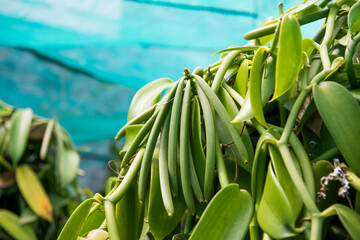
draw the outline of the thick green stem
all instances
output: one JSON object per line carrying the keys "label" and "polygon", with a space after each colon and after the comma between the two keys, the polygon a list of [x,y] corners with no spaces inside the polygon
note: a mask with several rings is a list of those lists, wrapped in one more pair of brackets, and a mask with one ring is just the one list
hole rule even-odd
{"label": "thick green stem", "polygon": [[334,30],[335,19],[338,12],[339,11],[339,7],[335,5],[333,5],[330,9],[330,11],[327,19],[326,26],[325,35],[323,40],[320,46],[320,54],[324,69],[330,68],[331,64],[331,62],[329,56],[329,52],[328,48],[331,44],[331,42]]}
{"label": "thick green stem", "polygon": [[106,199],[114,203],[117,203],[124,195],[128,190],[136,177],[140,167],[142,160],[144,152],[144,148],[143,148],[141,149],[140,149],[136,156],[127,173],[123,180],[113,193],[111,193]]}
{"label": "thick green stem", "polygon": [[318,215],[316,216],[313,215],[312,217],[311,226],[310,240],[321,240],[322,238],[322,229],[324,218],[324,217]]}
{"label": "thick green stem", "polygon": [[293,130],[294,125],[296,121],[297,116],[302,106],[304,101],[311,91],[311,87],[308,86],[308,87],[301,91],[294,104],[292,108],[288,117],[288,119],[285,125],[283,133],[280,139],[281,142],[287,143],[291,134]]}
{"label": "thick green stem", "polygon": [[281,137],[280,142],[284,142],[287,143],[292,132],[299,112],[302,107],[305,100],[308,95],[310,94],[312,87],[313,84],[317,84],[323,80],[328,74],[336,68],[339,66],[333,66],[333,67],[326,69],[323,70],[314,77],[310,83],[310,85],[305,88],[301,91],[294,104],[292,108],[288,117],[288,119],[285,125],[283,133]]}
{"label": "thick green stem", "polygon": [[304,180],[308,190],[312,198],[315,199],[316,192],[315,189],[315,183],[313,171],[307,154],[302,144],[295,134],[293,132],[290,137],[290,143],[295,154],[298,160],[302,170]]}
{"label": "thick green stem", "polygon": [[360,192],[360,178],[351,170],[350,169],[346,169],[346,177],[348,181],[349,181],[351,185],[356,191]]}
{"label": "thick green stem", "polygon": [[234,51],[228,54],[225,58],[215,76],[212,86],[211,86],[214,92],[217,93],[221,85],[224,78],[224,76],[228,68],[235,59],[235,58],[239,56],[241,52],[239,49],[238,51]]}
{"label": "thick green stem", "polygon": [[320,2],[318,6],[321,8],[323,8],[327,6],[327,4],[332,0],[322,0],[324,1]]}
{"label": "thick green stem", "polygon": [[281,142],[280,140],[277,144],[277,145],[283,158],[285,165],[294,184],[299,193],[301,193],[301,197],[306,207],[312,215],[320,213],[315,203],[314,199],[309,192],[300,174],[297,169],[292,156],[289,148],[286,142]]}
{"label": "thick green stem", "polygon": [[112,202],[108,200],[105,200],[104,202],[104,206],[105,214],[107,225],[107,229],[109,234],[110,240],[120,240],[120,236],[116,219],[115,210],[115,204]]}
{"label": "thick green stem", "polygon": [[260,232],[261,232],[258,224],[256,218],[256,214],[254,214],[254,215],[251,222],[250,221],[249,227],[250,239],[253,240],[259,240],[260,238]]}
{"label": "thick green stem", "polygon": [[351,38],[349,44],[348,43],[345,53],[346,66],[345,64],[347,74],[350,84],[352,88],[356,88],[360,86],[360,83],[358,82],[357,81],[356,76],[353,65],[353,59],[354,55],[358,49],[357,46],[360,41],[360,32],[353,38]]}
{"label": "thick green stem", "polygon": [[[278,23],[275,23],[270,25],[266,26],[250,31],[243,36],[247,40],[255,39],[274,33]],[[300,25],[302,25],[318,20],[322,18],[327,17],[329,10],[327,9],[323,9],[308,15],[297,18],[297,21],[298,19]]]}

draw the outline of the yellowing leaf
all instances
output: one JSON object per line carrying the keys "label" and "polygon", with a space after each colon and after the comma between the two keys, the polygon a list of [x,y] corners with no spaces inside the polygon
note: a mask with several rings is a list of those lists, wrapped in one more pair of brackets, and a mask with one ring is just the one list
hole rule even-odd
{"label": "yellowing leaf", "polygon": [[299,23],[295,17],[291,15],[285,15],[281,23],[279,37],[279,44],[277,57],[276,70],[276,74],[275,89],[274,94],[272,100],[275,100],[289,90],[293,85],[296,80],[298,73],[299,73],[302,61],[302,40],[300,27]]}
{"label": "yellowing leaf", "polygon": [[26,202],[29,206],[36,214],[50,222],[53,220],[52,207],[48,197],[38,177],[34,172],[28,165],[24,164],[17,167],[15,171],[16,178],[20,191]]}

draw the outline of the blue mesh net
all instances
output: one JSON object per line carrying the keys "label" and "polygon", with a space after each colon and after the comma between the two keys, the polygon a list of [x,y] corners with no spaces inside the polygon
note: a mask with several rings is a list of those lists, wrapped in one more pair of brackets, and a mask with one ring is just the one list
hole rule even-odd
{"label": "blue mesh net", "polygon": [[[113,139],[118,129],[125,123],[129,104],[133,95],[141,86],[159,77],[169,77],[175,80],[181,76],[184,67],[192,69],[197,66],[207,67],[217,56],[210,58],[214,52],[230,45],[246,45],[243,34],[259,25],[266,17],[278,15],[278,1],[272,0],[263,1],[257,0],[240,1],[228,0],[197,0],[193,1],[177,0],[111,0],[107,1],[93,0],[74,1],[70,0],[59,1],[53,0],[14,0],[1,3],[0,12],[0,85],[0,99],[17,107],[32,107],[36,114],[49,118],[57,117],[62,125],[69,131],[76,144]],[[302,2],[298,0],[284,2],[285,10]],[[313,33],[310,26],[304,31],[310,38]]]}

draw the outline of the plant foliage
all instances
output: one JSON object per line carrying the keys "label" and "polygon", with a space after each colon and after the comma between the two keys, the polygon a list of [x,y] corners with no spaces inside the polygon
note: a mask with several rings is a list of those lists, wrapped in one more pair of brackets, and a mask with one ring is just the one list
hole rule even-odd
{"label": "plant foliage", "polygon": [[49,120],[40,118],[34,115],[31,109],[15,109],[1,102],[0,113],[0,231],[0,238],[21,240],[28,239],[52,239],[56,238],[73,210],[80,201],[83,193],[76,180],[77,173],[80,159],[67,132],[61,128],[55,119]]}

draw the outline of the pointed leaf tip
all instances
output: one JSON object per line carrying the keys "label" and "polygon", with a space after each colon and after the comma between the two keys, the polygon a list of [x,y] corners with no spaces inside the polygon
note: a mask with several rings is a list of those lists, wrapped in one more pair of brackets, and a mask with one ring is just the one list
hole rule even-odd
{"label": "pointed leaf tip", "polygon": [[295,82],[298,74],[301,68],[302,50],[302,40],[300,26],[298,20],[292,15],[285,15],[281,23],[279,37],[279,44],[277,57],[276,70],[276,74],[275,89],[273,97],[271,101],[276,99],[281,96],[291,88]]}

